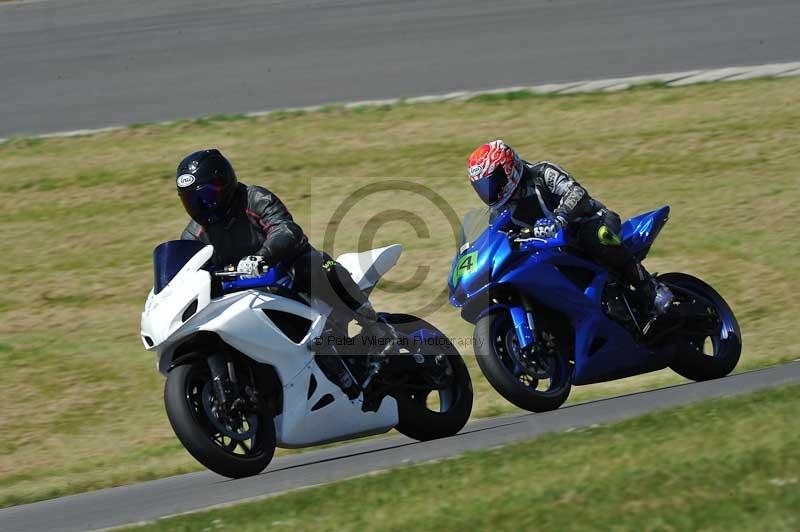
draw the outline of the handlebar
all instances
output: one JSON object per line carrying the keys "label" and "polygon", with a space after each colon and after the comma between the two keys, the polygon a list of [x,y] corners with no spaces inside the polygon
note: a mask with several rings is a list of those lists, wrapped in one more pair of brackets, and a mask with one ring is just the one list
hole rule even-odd
{"label": "handlebar", "polygon": [[242,277],[237,271],[223,271],[211,272],[213,276],[221,281],[221,287],[223,292],[230,292],[274,285],[279,285],[286,284],[287,274],[281,267],[272,267],[267,269],[260,275],[252,277]]}
{"label": "handlebar", "polygon": [[509,234],[509,239],[515,244],[523,249],[536,248],[547,248],[560,247],[568,245],[570,240],[569,236],[563,227],[552,238],[541,238],[530,236],[521,236],[521,234]]}
{"label": "handlebar", "polygon": [[237,278],[230,281],[222,281],[222,287],[223,291],[228,292],[271,285],[273,283],[271,279],[265,279],[263,275],[258,277],[244,278]]}

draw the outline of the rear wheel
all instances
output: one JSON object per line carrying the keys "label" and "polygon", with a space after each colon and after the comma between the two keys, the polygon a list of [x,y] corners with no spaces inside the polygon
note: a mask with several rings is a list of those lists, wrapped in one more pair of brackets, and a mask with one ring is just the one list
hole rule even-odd
{"label": "rear wheel", "polygon": [[214,394],[210,372],[204,359],[191,364],[179,366],[169,372],[165,385],[164,396],[166,411],[174,432],[191,455],[207,468],[221,475],[232,478],[239,478],[258,474],[268,465],[274,455],[276,439],[273,417],[264,407],[259,409],[247,408],[237,409],[236,413],[224,413]]}
{"label": "rear wheel", "polygon": [[520,349],[512,319],[506,312],[487,314],[477,322],[474,334],[474,346],[478,364],[483,373],[492,386],[506,399],[520,408],[535,412],[543,412],[556,409],[564,403],[568,397],[571,389],[572,375],[572,367],[567,358],[559,354],[545,353],[533,356]]}
{"label": "rear wheel", "polygon": [[[704,332],[688,332],[676,335],[674,343],[676,350],[676,358],[670,366],[675,372],[688,379],[696,381],[709,380],[726,376],[735,368],[739,360],[742,346],[740,328],[732,310],[719,293],[700,279],[681,273],[667,273],[657,278],[671,289],[678,305],[692,305],[703,313],[695,316],[694,321],[714,319],[717,323]],[[689,320],[694,320],[690,315]]]}
{"label": "rear wheel", "polygon": [[[397,402],[399,419],[397,430],[406,436],[422,441],[436,439],[455,435],[464,427],[470,417],[473,401],[473,393],[470,375],[462,358],[457,349],[431,324],[414,316],[399,314],[387,315],[387,321],[394,326],[401,340],[405,340],[399,356],[423,356],[426,363],[430,363],[447,378],[439,385],[432,384],[424,375],[413,376],[408,386],[392,393]],[[412,341],[413,334],[421,330],[425,330],[439,339],[419,344]]]}

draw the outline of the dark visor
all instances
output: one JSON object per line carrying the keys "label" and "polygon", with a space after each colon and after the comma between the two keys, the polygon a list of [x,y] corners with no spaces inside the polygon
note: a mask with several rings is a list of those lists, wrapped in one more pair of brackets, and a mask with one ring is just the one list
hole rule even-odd
{"label": "dark visor", "polygon": [[500,200],[500,195],[507,184],[508,180],[502,165],[498,165],[489,176],[473,181],[472,184],[476,192],[484,203],[490,206],[494,205]]}
{"label": "dark visor", "polygon": [[178,190],[179,195],[186,211],[194,220],[201,224],[209,224],[218,221],[223,213],[221,211],[223,207],[225,192],[223,186],[209,184],[196,187],[182,188]]}

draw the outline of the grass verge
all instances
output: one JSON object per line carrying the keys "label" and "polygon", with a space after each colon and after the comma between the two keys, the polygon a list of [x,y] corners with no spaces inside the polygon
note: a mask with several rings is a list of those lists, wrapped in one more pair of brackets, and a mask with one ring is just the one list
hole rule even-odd
{"label": "grass verge", "polygon": [[134,530],[157,531],[224,530],[246,531],[280,527],[295,530],[631,530],[720,530],[796,530],[800,525],[800,433],[792,427],[800,402],[800,386],[792,386],[741,397],[712,400],[611,425],[544,437],[531,442],[466,455],[455,459],[399,469],[231,507],[162,520]]}
{"label": "grass verge", "polygon": [[[222,117],[138,127],[73,138],[17,139],[0,145],[0,171],[4,177],[0,198],[0,237],[7,258],[0,297],[0,388],[5,402],[0,420],[0,506],[193,470],[198,467],[178,445],[163,414],[160,377],[138,339],[139,312],[151,282],[150,253],[155,244],[178,236],[186,220],[173,189],[173,168],[184,153],[215,145],[231,157],[243,182],[268,185],[288,204],[315,244],[321,247],[327,230],[335,234],[333,253],[402,241],[407,251],[374,298],[379,309],[420,313],[455,338],[470,337],[471,329],[446,302],[441,293],[455,246],[445,204],[458,215],[479,205],[464,175],[465,156],[479,143],[500,136],[531,159],[546,158],[565,164],[595,196],[626,216],[669,203],[674,211],[647,263],[652,271],[687,271],[708,280],[730,301],[743,327],[745,348],[740,370],[800,358],[800,344],[793,341],[800,305],[793,291],[800,269],[796,221],[800,215],[800,152],[795,148],[800,128],[800,79],[782,79],[699,85],[679,88],[641,88],[619,93],[543,97],[530,94],[452,102],[351,109],[335,106],[316,112],[275,114],[258,118]],[[680,381],[668,371],[574,390],[573,401]],[[469,361],[476,389],[475,416],[486,416],[510,410]],[[425,188],[373,191],[347,213],[337,209],[364,187],[391,178]],[[460,348],[471,359],[471,347]]]}

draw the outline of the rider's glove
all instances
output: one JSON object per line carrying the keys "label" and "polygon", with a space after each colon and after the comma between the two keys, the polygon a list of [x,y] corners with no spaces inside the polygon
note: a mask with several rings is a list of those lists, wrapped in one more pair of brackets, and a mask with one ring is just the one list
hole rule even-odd
{"label": "rider's glove", "polygon": [[563,228],[567,226],[567,214],[562,211],[557,210],[553,213],[554,217],[554,221],[559,225],[559,228]]}
{"label": "rider's glove", "polygon": [[237,273],[243,277],[256,277],[262,274],[265,266],[265,261],[264,257],[252,255],[254,256],[247,256],[240,260],[237,266]]}
{"label": "rider's glove", "polygon": [[566,225],[566,221],[561,216],[554,219],[546,218],[542,218],[536,221],[533,228],[533,236],[536,238],[553,238],[561,228]]}

